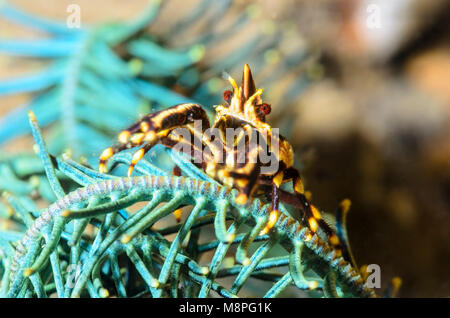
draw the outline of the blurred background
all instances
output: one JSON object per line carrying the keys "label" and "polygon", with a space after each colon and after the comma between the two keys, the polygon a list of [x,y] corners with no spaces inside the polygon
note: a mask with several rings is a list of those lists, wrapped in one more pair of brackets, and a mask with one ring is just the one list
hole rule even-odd
{"label": "blurred background", "polygon": [[[223,70],[239,79],[243,63],[249,63],[254,72],[256,84],[265,88],[263,99],[272,105],[272,113],[267,119],[273,127],[279,127],[295,148],[297,166],[302,169],[306,188],[312,192],[312,201],[323,210],[333,213],[341,199],[351,198],[352,206],[348,219],[349,238],[358,264],[380,264],[382,287],[386,286],[393,276],[400,276],[404,280],[399,297],[450,297],[450,18],[450,1],[440,0],[290,0],[232,1],[225,7],[217,0],[206,13],[193,14],[205,1],[166,0],[151,25],[145,30],[167,49],[191,46],[198,40],[204,44],[195,47],[198,54],[191,68],[169,76],[141,75],[145,80],[157,82],[180,95],[191,98],[209,106],[220,102],[221,93],[227,84],[220,78]],[[77,4],[81,10],[81,28],[111,21],[123,22],[132,20],[147,7],[148,1],[88,0],[9,0],[9,4],[31,15],[64,22],[70,14],[66,11],[70,4]],[[48,66],[49,59],[26,57],[1,52],[8,49],[7,44],[0,46],[0,83],[36,72]],[[8,40],[33,40],[47,38],[45,33],[20,25],[0,15],[0,38]],[[41,92],[36,88],[31,92],[0,95],[0,119]],[[10,154],[32,149],[32,138],[22,134],[2,139],[1,151]],[[111,142],[123,123],[118,123],[105,133],[105,143]],[[120,45],[115,45],[114,51],[127,62],[134,61]],[[104,149],[99,146],[79,154],[95,157]],[[188,11],[193,18],[180,29],[179,21]],[[141,115],[158,103],[136,110],[136,116]],[[136,119],[124,117],[124,123],[131,124]],[[55,146],[53,154],[65,149]],[[243,12],[250,23],[243,24]]]}

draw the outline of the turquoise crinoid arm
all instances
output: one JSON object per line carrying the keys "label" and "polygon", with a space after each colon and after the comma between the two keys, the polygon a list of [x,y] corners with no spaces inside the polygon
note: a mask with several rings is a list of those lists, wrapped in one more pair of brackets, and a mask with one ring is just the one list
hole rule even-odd
{"label": "turquoise crinoid arm", "polygon": [[[283,213],[267,235],[258,234],[267,221],[271,207],[258,199],[252,199],[245,205],[236,204],[237,191],[208,181],[203,176],[203,172],[183,161],[185,157],[179,156],[173,159],[189,177],[168,176],[150,162],[143,161],[135,170],[145,175],[132,178],[124,178],[99,173],[64,156],[56,159],[49,154],[35,118],[30,112],[31,125],[42,167],[34,167],[45,174],[57,200],[41,212],[33,211],[36,219],[17,203],[13,205],[22,216],[27,229],[13,250],[9,242],[15,241],[21,234],[1,232],[0,243],[6,247],[5,270],[2,279],[2,296],[13,297],[33,296],[44,297],[54,292],[60,297],[106,297],[113,294],[122,297],[132,296],[124,278],[136,272],[145,289],[152,297],[208,297],[212,291],[224,297],[238,297],[250,277],[272,282],[271,287],[265,293],[266,298],[277,296],[289,286],[305,291],[316,289],[325,296],[353,296],[360,297],[375,296],[374,292],[366,287],[359,273],[318,235],[312,233],[289,215]],[[164,217],[183,207],[193,207],[181,224],[160,226]],[[230,288],[220,285],[216,279],[226,277],[234,278]],[[61,179],[73,181],[71,193],[65,194]],[[121,154],[116,163],[128,165],[131,158]],[[231,252],[238,264],[227,265],[227,259]],[[128,209],[136,203],[141,203],[141,207],[133,214]],[[199,242],[200,230],[208,237],[206,242]],[[198,260],[208,254],[208,263],[201,265]],[[124,254],[129,259],[128,266],[123,265]],[[235,255],[230,248],[237,244]],[[103,280],[107,275],[113,283]],[[178,295],[181,284],[183,295]]]}
{"label": "turquoise crinoid arm", "polygon": [[[150,206],[144,215],[135,214],[137,219],[130,218],[114,229],[110,228],[96,250],[88,261],[82,265],[82,277],[86,276],[85,283],[80,279],[71,296],[77,296],[85,286],[88,277],[97,262],[108,255],[115,244],[135,246],[143,238],[134,229],[145,229],[176,209],[181,204],[192,204],[198,211],[193,218],[200,222],[201,209],[216,211],[221,209],[221,202],[230,202],[229,207],[235,209],[235,223],[229,227],[228,232],[245,218],[250,225],[257,219],[269,214],[271,208],[256,199],[246,206],[239,206],[234,203],[236,192],[227,188],[190,178],[161,176],[141,176],[132,178],[122,178],[100,181],[74,191],[58,200],[42,213],[22,239],[16,251],[11,269],[11,289],[8,296],[16,296],[22,288],[25,280],[24,275],[30,275],[30,268],[39,271],[35,266],[36,257],[31,256],[34,252],[33,246],[39,239],[41,231],[46,227],[51,227],[53,233],[61,234],[62,223],[69,223],[77,219],[111,213],[139,201],[150,201]],[[283,215],[275,225],[275,229],[265,240],[268,246],[280,241],[292,255],[296,255],[298,248],[303,248],[298,264],[290,266],[302,272],[295,274],[295,269],[291,269],[291,275],[296,282],[299,274],[304,281],[303,272],[308,268],[324,275],[331,271],[336,276],[337,284],[346,295],[359,296],[374,296],[373,292],[364,286],[361,278],[348,262],[341,257],[337,257],[333,250],[317,235],[306,241],[309,230],[287,215]],[[155,275],[147,274],[155,295],[161,295],[162,290],[157,288],[161,283],[166,283],[175,265],[181,265],[188,272],[187,277],[193,280],[201,281],[203,285],[211,268],[200,266],[183,254],[179,241],[168,242],[155,232],[147,236],[161,249],[163,245],[169,248],[166,260],[161,265],[167,276],[162,282]],[[106,199],[113,196],[114,200],[101,204],[74,210],[75,206],[84,205],[94,197]],[[243,265],[237,276],[240,281],[245,281],[252,273],[246,274],[249,265]],[[253,270],[264,258],[253,255],[257,262],[252,262]],[[182,226],[185,230],[192,230],[197,223],[190,219],[189,229],[185,227],[187,223]],[[169,202],[159,208],[151,209],[161,202]],[[170,255],[175,255],[170,264],[167,263]],[[233,244],[231,240],[217,244]],[[292,256],[289,262],[294,262],[296,258]],[[279,286],[284,286],[281,278]],[[218,212],[215,217],[221,217]],[[46,246],[52,243],[47,241]],[[130,232],[135,237],[130,237]],[[254,271],[259,273],[261,269]]]}

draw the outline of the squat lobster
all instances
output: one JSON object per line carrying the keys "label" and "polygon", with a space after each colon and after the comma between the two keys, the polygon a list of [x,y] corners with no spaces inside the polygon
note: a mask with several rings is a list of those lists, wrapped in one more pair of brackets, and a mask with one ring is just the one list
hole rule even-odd
{"label": "squat lobster", "polygon": [[[273,131],[272,127],[264,120],[271,110],[270,106],[261,100],[262,89],[257,90],[248,64],[243,67],[243,76],[240,89],[232,77],[227,76],[233,90],[224,92],[223,97],[226,103],[215,107],[216,115],[214,123],[211,128],[206,112],[200,105],[191,103],[181,104],[147,115],[120,133],[118,137],[119,143],[104,150],[100,157],[99,170],[105,173],[107,160],[116,153],[129,148],[144,145],[133,156],[128,171],[130,176],[136,164],[158,141],[171,148],[181,144],[189,146],[192,154],[199,152],[203,153],[201,161],[196,163],[206,174],[225,185],[238,189],[240,194],[236,198],[237,204],[245,204],[251,195],[265,194],[271,198],[272,208],[268,222],[260,234],[267,234],[279,218],[279,200],[296,205],[302,210],[309,229],[314,233],[320,228],[327,236],[330,244],[340,253],[347,246],[342,246],[337,235],[323,219],[317,208],[305,197],[303,184],[298,170],[293,166],[294,160],[292,147],[286,139]],[[261,154],[268,149],[274,154],[278,169],[271,171],[262,171],[269,166],[260,160]],[[176,133],[176,128],[186,128],[194,138],[180,138]],[[227,128],[241,129],[241,133],[229,140],[225,137]],[[280,189],[282,183],[293,181],[294,194]],[[219,133],[213,141],[206,132],[210,128],[216,129]],[[244,153],[239,153],[239,142],[247,146]],[[200,121],[201,128],[195,125],[194,121]],[[256,139],[260,142],[255,144]]]}

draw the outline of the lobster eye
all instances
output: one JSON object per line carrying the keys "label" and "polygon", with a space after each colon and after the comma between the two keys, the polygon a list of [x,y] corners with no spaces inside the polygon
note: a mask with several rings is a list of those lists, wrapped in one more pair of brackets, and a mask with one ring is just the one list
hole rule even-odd
{"label": "lobster eye", "polygon": [[265,103],[264,103],[260,105],[259,109],[262,114],[266,115],[270,114],[271,110],[271,106],[269,104]]}
{"label": "lobster eye", "polygon": [[223,99],[228,103],[232,102],[231,101],[231,97],[232,99],[233,92],[229,90],[227,90],[223,92]]}

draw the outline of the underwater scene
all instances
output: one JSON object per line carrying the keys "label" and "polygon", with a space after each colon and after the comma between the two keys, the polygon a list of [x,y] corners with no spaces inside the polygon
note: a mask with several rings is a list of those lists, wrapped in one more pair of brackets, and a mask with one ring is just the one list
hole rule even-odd
{"label": "underwater scene", "polygon": [[103,0],[0,0],[0,298],[365,298],[369,297],[446,298],[450,296],[450,97],[450,0],[285,0],[141,0],[125,1]]}

